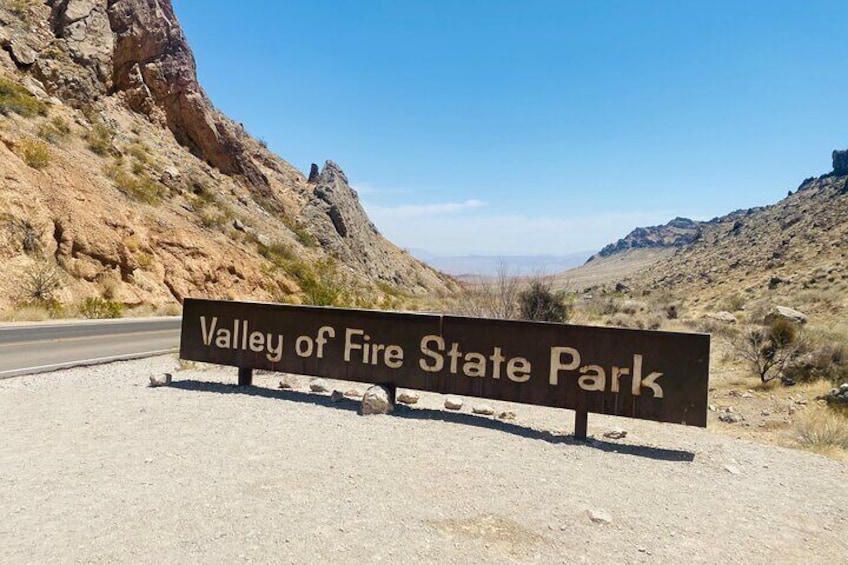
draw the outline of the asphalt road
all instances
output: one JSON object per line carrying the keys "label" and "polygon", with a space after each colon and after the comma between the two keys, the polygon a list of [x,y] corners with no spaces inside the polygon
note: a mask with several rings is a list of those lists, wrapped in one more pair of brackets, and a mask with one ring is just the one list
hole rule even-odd
{"label": "asphalt road", "polygon": [[159,318],[75,321],[4,325],[0,325],[0,379],[110,361],[144,357],[177,349],[179,345],[181,318]]}

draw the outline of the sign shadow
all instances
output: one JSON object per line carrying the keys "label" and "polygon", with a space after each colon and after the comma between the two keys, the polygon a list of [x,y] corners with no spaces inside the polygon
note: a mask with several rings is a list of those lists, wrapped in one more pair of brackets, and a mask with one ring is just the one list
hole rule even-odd
{"label": "sign shadow", "polygon": [[[544,430],[538,430],[511,422],[494,419],[484,416],[458,412],[452,412],[397,404],[393,412],[389,417],[395,417],[413,420],[433,420],[490,429],[529,439],[544,441],[551,444],[559,444],[588,447],[605,452],[671,462],[690,462],[694,460],[694,452],[647,446],[616,443],[593,438],[581,440],[569,435],[560,435]],[[327,395],[284,389],[272,389],[253,386],[241,387],[235,385],[187,379],[172,382],[169,388],[187,391],[223,394],[238,394],[310,404],[341,410],[358,412],[362,403],[358,400],[350,398],[333,401]]]}

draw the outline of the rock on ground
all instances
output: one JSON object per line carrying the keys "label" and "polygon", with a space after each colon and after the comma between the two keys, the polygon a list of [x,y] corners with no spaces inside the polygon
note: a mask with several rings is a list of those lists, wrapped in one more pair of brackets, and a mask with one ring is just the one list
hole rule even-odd
{"label": "rock on ground", "polygon": [[361,408],[362,415],[381,414],[390,414],[393,410],[393,406],[391,402],[389,393],[384,387],[377,385],[373,385],[367,389],[362,399]]}

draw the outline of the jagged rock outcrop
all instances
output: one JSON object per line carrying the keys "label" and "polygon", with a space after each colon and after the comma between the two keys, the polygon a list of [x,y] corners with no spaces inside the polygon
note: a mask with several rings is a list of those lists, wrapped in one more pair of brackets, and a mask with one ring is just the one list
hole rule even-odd
{"label": "jagged rock outcrop", "polygon": [[[604,247],[597,255],[601,257],[605,257],[631,249],[681,247],[697,239],[700,233],[700,223],[687,218],[678,217],[663,225],[641,228],[637,228],[621,239]],[[592,261],[596,256],[592,256],[588,261]]]}
{"label": "jagged rock outcrop", "polygon": [[836,176],[848,175],[848,150],[834,150],[832,154],[833,172]]}
{"label": "jagged rock outcrop", "polygon": [[65,47],[75,66],[49,60],[39,64],[38,75],[50,92],[83,105],[107,94],[122,93],[130,108],[166,125],[173,133],[178,142],[225,174],[242,175],[261,192],[267,192],[269,181],[247,153],[240,128],[215,110],[198,83],[195,60],[169,0],[52,0],[51,29]]}
{"label": "jagged rock outcrop", "polygon": [[[376,281],[397,284],[399,291],[416,294],[447,290],[453,283],[382,238],[364,212],[342,171],[331,162],[308,179],[216,109],[198,83],[194,58],[169,0],[47,0],[42,2],[0,3],[0,78],[29,92],[26,103],[37,110],[20,114],[10,109],[0,114],[0,238],[0,258],[6,275],[0,278],[0,309],[27,299],[20,286],[30,269],[47,264],[64,272],[54,298],[65,304],[100,295],[127,305],[170,305],[190,295],[265,300],[302,301],[309,268],[329,258],[353,293],[379,303],[382,292]],[[38,168],[26,162],[21,146],[37,144],[46,158]]]}

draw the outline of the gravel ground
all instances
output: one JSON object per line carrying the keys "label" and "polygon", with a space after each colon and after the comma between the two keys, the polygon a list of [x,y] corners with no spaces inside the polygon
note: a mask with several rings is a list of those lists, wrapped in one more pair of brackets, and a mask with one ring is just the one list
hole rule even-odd
{"label": "gravel ground", "polygon": [[[0,381],[0,563],[369,563],[373,562],[478,563],[844,563],[848,552],[848,465],[811,454],[727,438],[699,429],[590,415],[588,444],[571,440],[572,412],[493,401],[496,411],[515,410],[516,419],[509,422],[470,414],[471,398],[460,413],[444,411],[440,395],[424,394],[416,407],[400,406],[392,416],[359,416],[357,400],[332,403],[327,394],[308,393],[309,378],[300,377],[295,391],[277,390],[279,375],[258,375],[253,389],[235,388],[235,370],[204,367],[179,371],[173,355]],[[148,388],[149,375],[175,372],[171,388]],[[629,433],[624,440],[605,439],[602,434],[619,426]],[[342,391],[366,385],[329,381]]]}

